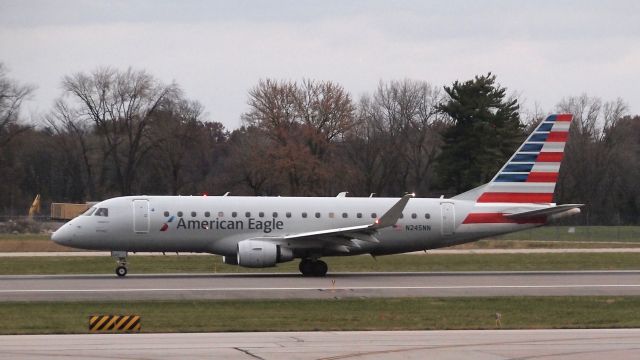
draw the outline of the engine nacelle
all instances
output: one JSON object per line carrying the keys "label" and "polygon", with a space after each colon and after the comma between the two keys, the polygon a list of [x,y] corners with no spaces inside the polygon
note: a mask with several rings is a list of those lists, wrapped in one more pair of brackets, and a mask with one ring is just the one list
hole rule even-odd
{"label": "engine nacelle", "polygon": [[255,240],[243,240],[238,243],[237,264],[244,267],[257,268],[270,267],[274,266],[278,263],[293,260],[293,253],[291,249],[282,247],[267,241]]}

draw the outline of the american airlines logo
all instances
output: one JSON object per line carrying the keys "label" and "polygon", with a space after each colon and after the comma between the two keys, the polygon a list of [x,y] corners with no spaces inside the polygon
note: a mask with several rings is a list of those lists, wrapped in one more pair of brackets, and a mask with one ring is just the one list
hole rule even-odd
{"label": "american airlines logo", "polygon": [[174,220],[175,216],[171,215],[168,219],[162,226],[160,230],[160,231],[164,232],[168,230],[169,226],[168,224],[172,222]]}

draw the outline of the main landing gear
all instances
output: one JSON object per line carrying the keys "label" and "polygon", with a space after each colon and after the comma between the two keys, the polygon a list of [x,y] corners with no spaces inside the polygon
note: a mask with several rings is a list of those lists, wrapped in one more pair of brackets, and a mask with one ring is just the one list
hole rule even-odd
{"label": "main landing gear", "polygon": [[299,269],[303,276],[324,277],[328,270],[328,266],[324,261],[315,259],[302,259],[299,265]]}
{"label": "main landing gear", "polygon": [[127,275],[127,252],[125,251],[112,251],[111,254],[112,257],[116,258],[117,268],[116,266],[115,272],[118,277],[123,277]]}

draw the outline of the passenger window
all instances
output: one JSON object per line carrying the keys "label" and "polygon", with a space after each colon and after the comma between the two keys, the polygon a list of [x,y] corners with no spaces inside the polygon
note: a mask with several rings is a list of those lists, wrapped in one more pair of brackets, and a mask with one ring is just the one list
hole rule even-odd
{"label": "passenger window", "polygon": [[335,213],[333,212],[329,212],[329,218],[333,219],[335,217]]}
{"label": "passenger window", "polygon": [[208,218],[210,217],[210,212],[208,211],[207,210],[204,214],[205,217]]}
{"label": "passenger window", "polygon": [[96,208],[95,207],[91,207],[85,211],[82,215],[85,216],[90,216],[95,212]]}
{"label": "passenger window", "polygon": [[357,213],[357,218],[362,218],[362,213]]}
{"label": "passenger window", "polygon": [[169,217],[170,215],[169,211],[164,211],[164,217]]}
{"label": "passenger window", "polygon": [[401,219],[405,218],[404,217],[404,215],[402,212],[399,217]]}
{"label": "passenger window", "polygon": [[259,214],[259,217],[262,217],[260,218],[264,217],[264,212],[259,212],[258,216]]}
{"label": "passenger window", "polygon": [[108,217],[108,209],[106,208],[100,208],[95,212],[94,216],[99,216]]}
{"label": "passenger window", "polygon": [[286,217],[289,218],[291,217],[291,212],[286,212]]}
{"label": "passenger window", "polygon": [[237,217],[237,212],[233,211],[235,212],[232,212],[232,217],[235,218]]}
{"label": "passenger window", "polygon": [[371,213],[371,218],[376,218],[377,216],[377,214],[375,213]]}
{"label": "passenger window", "polygon": [[304,212],[300,215],[302,215],[302,218],[307,218],[307,214],[308,213]]}
{"label": "passenger window", "polygon": [[183,212],[182,211],[178,211],[177,214],[178,217],[183,217]]}
{"label": "passenger window", "polygon": [[196,212],[193,212],[192,210],[191,215],[192,217],[196,217],[197,216]]}
{"label": "passenger window", "polygon": [[245,217],[249,218],[250,216],[251,218],[251,213],[249,212],[245,212]]}
{"label": "passenger window", "polygon": [[342,213],[342,217],[344,218],[348,218],[348,214],[346,213]]}
{"label": "passenger window", "polygon": [[321,216],[322,215],[318,212],[316,212],[315,215],[316,218],[320,218]]}
{"label": "passenger window", "polygon": [[425,219],[430,219],[430,214],[428,213],[425,214]]}
{"label": "passenger window", "polygon": [[413,218],[411,219],[416,219],[417,218],[417,214],[416,213],[412,213],[411,217]]}
{"label": "passenger window", "polygon": [[277,212],[273,212],[272,215],[273,218],[277,218],[278,217],[278,213]]}
{"label": "passenger window", "polygon": [[219,213],[218,211],[218,217],[224,217],[224,212],[220,211]]}

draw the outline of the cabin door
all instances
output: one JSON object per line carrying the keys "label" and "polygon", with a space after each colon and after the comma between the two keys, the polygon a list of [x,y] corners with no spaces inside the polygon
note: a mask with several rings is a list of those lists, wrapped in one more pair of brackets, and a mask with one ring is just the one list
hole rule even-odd
{"label": "cabin door", "polygon": [[133,229],[135,233],[148,233],[150,225],[149,210],[149,200],[133,200]]}
{"label": "cabin door", "polygon": [[442,225],[441,227],[443,235],[453,235],[455,231],[455,208],[453,203],[447,202],[443,202],[441,205],[441,213]]}

